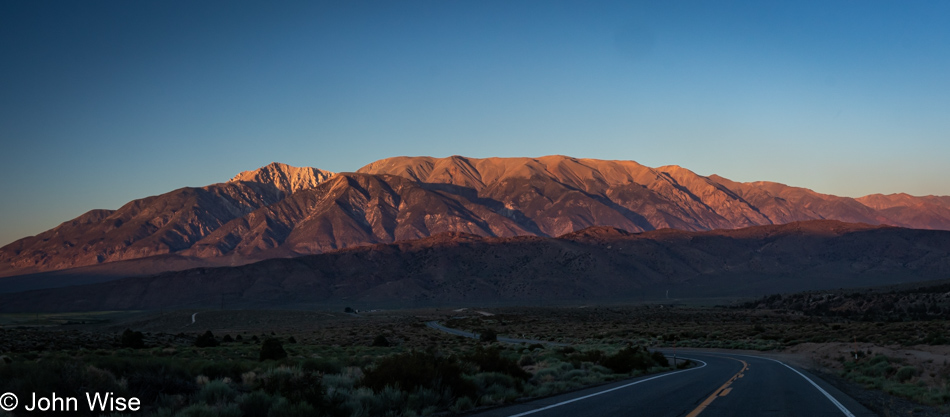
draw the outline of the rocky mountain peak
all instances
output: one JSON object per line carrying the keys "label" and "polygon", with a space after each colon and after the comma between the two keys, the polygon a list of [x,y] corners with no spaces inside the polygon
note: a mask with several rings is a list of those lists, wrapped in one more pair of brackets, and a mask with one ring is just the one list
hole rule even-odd
{"label": "rocky mountain peak", "polygon": [[311,189],[333,176],[335,173],[311,167],[296,167],[281,163],[274,162],[258,169],[250,171],[245,171],[232,178],[229,182],[255,182],[269,184],[288,194],[291,194],[302,190]]}

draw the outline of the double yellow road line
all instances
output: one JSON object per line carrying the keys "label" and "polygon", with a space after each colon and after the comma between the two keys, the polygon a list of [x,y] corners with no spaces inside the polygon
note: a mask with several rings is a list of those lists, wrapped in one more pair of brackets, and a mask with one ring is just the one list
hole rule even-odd
{"label": "double yellow road line", "polygon": [[728,358],[741,362],[743,365],[742,369],[734,375],[726,382],[722,386],[717,389],[704,401],[699,406],[689,413],[686,417],[696,417],[718,397],[729,395],[732,389],[730,386],[736,379],[743,377],[744,373],[748,368],[748,363],[742,360]]}

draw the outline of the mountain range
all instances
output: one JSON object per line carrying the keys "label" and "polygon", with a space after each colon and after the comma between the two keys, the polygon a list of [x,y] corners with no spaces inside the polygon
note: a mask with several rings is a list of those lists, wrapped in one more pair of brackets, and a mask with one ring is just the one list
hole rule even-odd
{"label": "mountain range", "polygon": [[782,224],[810,220],[829,220],[920,229],[950,230],[950,196],[871,195],[859,198],[833,196],[773,182],[736,182],[716,175],[702,176],[680,166],[647,167],[632,161],[613,161],[554,156],[535,158],[470,158],[454,156],[445,158],[421,157],[393,157],[371,163],[354,172],[338,173],[274,163],[256,170],[242,172],[227,182],[198,188],[184,188],[130,202],[115,210],[93,210],[38,235],[21,239],[0,248],[0,276],[13,276],[73,268],[126,265],[126,269],[152,273],[198,266],[239,265],[266,259],[318,254],[346,248],[424,238],[446,233],[503,238],[520,236],[561,237],[596,225],[632,233],[669,229],[693,232]]}

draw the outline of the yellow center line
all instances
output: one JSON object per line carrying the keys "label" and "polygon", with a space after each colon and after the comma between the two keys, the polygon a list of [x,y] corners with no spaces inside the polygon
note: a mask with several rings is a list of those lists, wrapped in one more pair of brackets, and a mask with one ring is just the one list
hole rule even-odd
{"label": "yellow center line", "polygon": [[717,389],[702,403],[695,409],[689,413],[686,417],[696,417],[719,396],[726,396],[732,389],[728,387],[738,378],[742,376],[744,371],[748,369],[748,364],[744,361],[732,358],[728,358],[741,362],[743,364],[743,368]]}

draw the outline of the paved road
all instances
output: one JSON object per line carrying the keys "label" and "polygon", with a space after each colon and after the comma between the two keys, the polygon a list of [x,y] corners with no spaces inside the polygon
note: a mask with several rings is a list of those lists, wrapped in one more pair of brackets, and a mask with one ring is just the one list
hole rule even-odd
{"label": "paved road", "polygon": [[[876,415],[832,386],[804,371],[771,359],[746,355],[691,351],[678,355],[695,361],[700,365],[690,369],[646,376],[500,408],[472,415],[482,417],[589,417],[612,416],[677,417],[750,416],[824,416],[867,417]],[[446,327],[434,322],[427,322],[429,327],[452,334],[472,338],[476,336],[472,333]],[[499,341],[511,343],[551,343],[542,341],[504,338],[498,337]]]}
{"label": "paved road", "polygon": [[501,408],[474,415],[482,417],[497,416],[568,417],[623,416],[691,417],[700,416],[846,416],[863,417],[876,415],[852,399],[815,377],[777,361],[758,357],[730,354],[689,352],[681,355],[695,360],[701,365],[692,369],[648,376]]}

